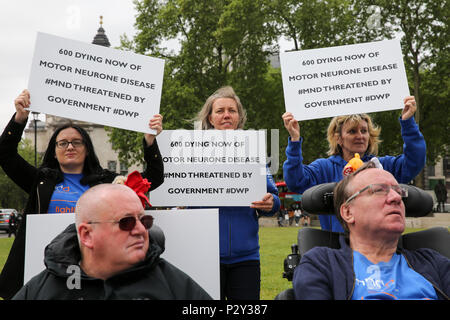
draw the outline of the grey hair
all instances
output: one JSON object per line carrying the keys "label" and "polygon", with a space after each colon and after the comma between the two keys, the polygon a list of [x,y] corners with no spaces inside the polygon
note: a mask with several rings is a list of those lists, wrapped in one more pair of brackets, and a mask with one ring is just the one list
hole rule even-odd
{"label": "grey hair", "polygon": [[240,100],[231,86],[226,86],[218,89],[212,95],[208,97],[205,103],[200,111],[194,120],[194,129],[208,130],[214,128],[209,120],[209,116],[212,111],[212,107],[215,101],[220,98],[230,98],[235,100],[238,109],[239,117],[238,129],[243,129],[244,125],[246,121],[246,112],[242,105]]}

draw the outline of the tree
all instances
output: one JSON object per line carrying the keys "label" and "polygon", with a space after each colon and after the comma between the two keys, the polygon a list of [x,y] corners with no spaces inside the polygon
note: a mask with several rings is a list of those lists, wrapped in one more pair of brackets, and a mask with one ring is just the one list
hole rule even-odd
{"label": "tree", "polygon": [[447,51],[437,62],[435,67],[431,70],[423,71],[421,76],[422,80],[422,85],[421,96],[422,106],[421,125],[424,136],[427,143],[427,164],[434,165],[439,158],[449,154],[450,150],[450,118],[450,114],[448,111],[450,103],[450,56]]}
{"label": "tree", "polygon": [[[215,0],[205,1],[183,0],[170,0],[162,2],[152,0],[134,1],[138,12],[136,20],[137,33],[132,42],[124,38],[122,44],[125,49],[130,49],[140,53],[164,58],[166,62],[160,112],[164,117],[164,129],[192,128],[192,120],[208,96],[221,86],[230,85],[234,87],[248,113],[248,128],[266,128],[267,123],[260,122],[260,114],[271,111],[277,102],[267,96],[263,100],[261,92],[267,85],[268,56],[276,50],[276,36],[274,26],[265,19],[266,6],[264,0]],[[141,145],[139,141],[142,134],[134,133],[125,133],[116,129],[108,129],[113,148],[120,151],[119,158],[123,162],[139,161],[141,153],[137,150]],[[178,40],[180,45],[179,52],[170,51],[163,45],[170,40]]]}
{"label": "tree", "polygon": [[[355,30],[356,18],[350,1],[342,0],[321,1],[317,0],[300,1],[296,0],[268,0],[267,4],[269,16],[276,24],[278,35],[292,41],[292,50],[301,50],[341,45],[354,43],[357,39]],[[330,119],[317,119],[300,122],[301,134],[304,139],[302,146],[305,163],[309,163],[318,158],[327,156],[328,144],[326,139],[328,126]],[[284,128],[281,129],[280,158],[284,162],[288,134]],[[281,96],[278,101],[283,106],[283,110],[279,110],[279,115],[284,114],[284,100]],[[282,92],[281,79],[279,91]]]}
{"label": "tree", "polygon": [[[4,173],[3,169],[0,168],[0,184],[2,187],[0,190],[0,206],[4,208],[13,208],[19,211],[23,210],[28,198],[28,194],[19,187]],[[34,163],[34,148],[33,148],[30,140],[26,139],[22,139],[18,147],[18,152],[24,159],[30,163]],[[38,153],[38,164],[42,160]]]}
{"label": "tree", "polygon": [[449,44],[448,24],[450,4],[445,1],[407,0],[380,0],[378,1],[368,1],[373,4],[380,7],[380,13],[381,23],[386,29],[392,38],[400,33],[402,35],[401,42],[404,55],[405,65],[409,73],[416,102],[419,107],[415,117],[419,124],[421,119],[420,113],[421,99],[421,69],[428,69],[435,65],[437,59],[443,54],[448,54]]}
{"label": "tree", "polygon": [[[405,65],[411,89],[414,94],[418,108],[414,118],[418,123],[427,143],[427,164],[434,164],[438,157],[443,155],[449,146],[448,131],[449,116],[447,110],[449,103],[449,56],[450,36],[448,24],[450,11],[450,4],[446,1],[408,0],[367,0],[363,1],[355,1],[358,10],[363,16],[365,7],[377,8],[377,14],[380,21],[378,25],[378,32],[371,34],[379,39],[396,37],[400,36]],[[416,184],[424,188],[423,174],[420,174]],[[382,126],[384,131],[388,126],[383,121]],[[369,33],[367,28],[363,33]]]}
{"label": "tree", "polygon": [[327,1],[315,0],[267,0],[268,9],[272,18],[276,21],[279,35],[293,42],[293,46],[292,50],[301,50],[341,45],[354,43],[357,38],[357,32],[355,32],[356,19],[353,9],[351,1],[345,0],[331,0]]}
{"label": "tree", "polygon": [[[444,1],[406,0],[356,0],[310,1],[277,0],[270,1],[273,15],[279,24],[280,34],[292,40],[295,50],[389,39],[400,36],[405,65],[411,89],[415,96],[418,107],[415,117],[427,142],[427,160],[430,165],[448,149],[448,122],[449,116],[445,108],[449,106],[448,95],[449,36],[448,27],[450,4]],[[398,154],[402,152],[402,142],[398,120],[399,110],[372,114],[375,121],[382,129],[383,142],[380,147],[380,154]],[[308,121],[301,124],[305,143],[311,139],[305,129],[311,123]],[[310,129],[324,128],[327,123],[320,121]],[[423,187],[423,181],[419,178],[418,185]],[[310,150],[317,155],[317,150]]]}

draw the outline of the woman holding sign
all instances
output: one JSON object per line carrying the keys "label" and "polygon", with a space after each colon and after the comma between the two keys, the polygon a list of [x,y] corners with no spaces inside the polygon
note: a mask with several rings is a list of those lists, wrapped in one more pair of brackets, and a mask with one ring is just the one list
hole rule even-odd
{"label": "woman holding sign", "polygon": [[[258,231],[259,227],[258,220],[258,215],[273,215],[281,207],[277,189],[270,173],[267,170],[267,192],[261,200],[252,202],[249,207],[219,207],[219,216],[220,258],[221,299],[245,299],[258,300],[260,296],[260,264]],[[231,87],[224,87],[219,89],[207,99],[203,107],[196,117],[201,124],[201,129],[232,130],[243,129],[246,119],[246,113],[239,98]]]}
{"label": "woman holding sign", "polygon": [[[315,185],[331,182],[339,182],[343,177],[343,170],[348,161],[354,157],[355,153],[359,153],[362,161],[366,162],[377,155],[380,131],[373,123],[369,115],[361,114],[334,117],[329,124],[327,137],[329,144],[328,158],[317,159],[308,165],[303,164],[303,160],[301,147],[300,128],[299,124],[290,112],[286,112],[282,117],[284,124],[290,135],[286,151],[287,159],[283,166],[284,178],[289,189],[295,192],[302,193],[307,189]],[[399,183],[408,183],[420,172],[425,164],[426,156],[426,145],[413,116],[416,110],[416,103],[413,95],[404,99],[404,108],[400,118],[401,132],[404,143],[402,156],[384,156],[378,158],[385,170],[393,174]],[[345,232],[335,216],[329,215],[319,215],[322,229],[337,232]]]}
{"label": "woman holding sign", "polygon": [[[56,129],[49,142],[40,167],[36,168],[24,160],[16,151],[28,119],[30,102],[30,93],[25,89],[15,100],[16,112],[8,124],[0,138],[0,164],[7,175],[30,196],[24,210],[24,214],[73,212],[78,199],[84,191],[97,184],[112,182],[118,174],[102,168],[97,157],[91,140],[88,134],[83,128],[69,123]],[[24,268],[25,234],[26,216],[22,222],[6,263],[0,276],[0,296],[8,300],[23,286]],[[157,143],[154,135],[146,134],[143,141],[144,157],[146,164],[146,169],[142,176],[152,183],[150,189],[155,189],[164,181],[163,164]],[[162,118],[159,114],[149,121],[149,127],[159,134],[162,130]]]}

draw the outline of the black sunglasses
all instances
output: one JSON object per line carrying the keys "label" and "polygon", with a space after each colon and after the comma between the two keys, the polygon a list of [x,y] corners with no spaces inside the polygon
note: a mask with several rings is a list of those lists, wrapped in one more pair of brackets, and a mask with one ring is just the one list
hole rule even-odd
{"label": "black sunglasses", "polygon": [[[117,221],[116,220],[96,221],[89,221],[88,224],[112,223],[117,223],[119,224],[119,228],[123,231],[130,231],[135,227],[137,219],[135,216],[127,216],[122,218]],[[152,227],[154,218],[150,215],[143,215],[143,216],[139,218],[140,221],[146,229],[150,229]]]}

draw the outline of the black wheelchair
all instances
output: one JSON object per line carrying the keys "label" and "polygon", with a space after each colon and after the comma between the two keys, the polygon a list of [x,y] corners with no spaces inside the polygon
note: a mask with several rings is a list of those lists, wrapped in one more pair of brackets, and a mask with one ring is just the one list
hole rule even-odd
{"label": "black wheelchair", "polygon": [[[297,243],[293,244],[291,248],[292,252],[284,261],[284,268],[283,277],[292,282],[293,273],[301,258],[307,251],[314,247],[323,246],[339,249],[339,233],[311,228],[302,228],[298,230]],[[414,250],[420,248],[431,248],[445,256],[450,258],[450,234],[447,227],[434,227],[424,230],[405,234],[400,237],[398,246],[410,250]],[[305,191],[302,196],[302,209],[311,214],[334,214],[333,195],[333,189],[337,183],[333,182],[315,186]],[[406,217],[420,217],[425,216],[432,211],[433,205],[433,200],[430,194],[414,186],[401,184],[408,189],[408,197],[403,199],[405,206],[405,211]],[[293,288],[289,288],[276,295],[275,300],[291,300],[295,299]]]}

